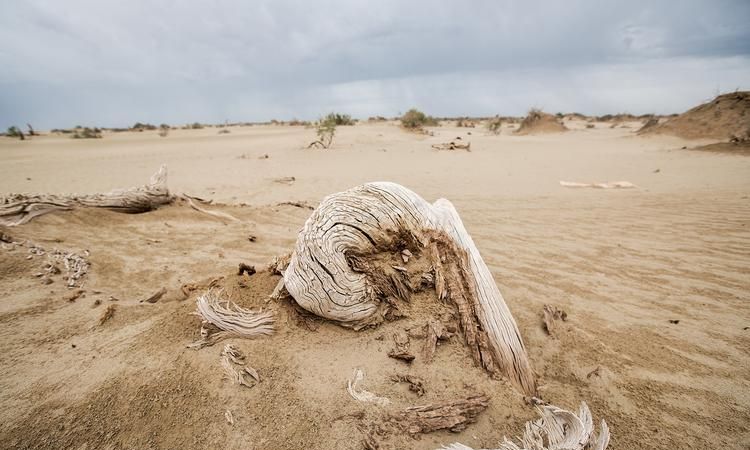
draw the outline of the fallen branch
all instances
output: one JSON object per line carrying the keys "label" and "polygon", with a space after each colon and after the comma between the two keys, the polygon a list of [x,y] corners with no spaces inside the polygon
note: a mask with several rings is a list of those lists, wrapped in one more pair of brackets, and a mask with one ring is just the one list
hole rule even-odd
{"label": "fallen branch", "polygon": [[219,211],[211,211],[201,207],[196,204],[193,200],[197,200],[197,198],[192,197],[182,193],[181,198],[187,201],[188,205],[193,209],[200,212],[221,219],[237,222],[241,220],[227,213]]}
{"label": "fallen branch", "polygon": [[469,142],[465,144],[455,141],[451,141],[446,143],[434,144],[431,146],[433,149],[440,150],[462,150],[471,151],[471,143]]}
{"label": "fallen branch", "polygon": [[21,225],[39,216],[56,211],[69,210],[80,207],[92,207],[108,209],[126,213],[140,213],[153,210],[174,200],[167,187],[167,172],[166,165],[162,165],[146,185],[123,190],[116,190],[106,193],[94,194],[11,194],[6,197],[0,197],[0,224],[11,226]]}
{"label": "fallen branch", "polygon": [[637,186],[630,182],[626,181],[607,182],[597,183],[587,183],[564,181],[560,181],[560,185],[564,187],[573,188],[589,188],[612,189],[621,189],[636,188]]}

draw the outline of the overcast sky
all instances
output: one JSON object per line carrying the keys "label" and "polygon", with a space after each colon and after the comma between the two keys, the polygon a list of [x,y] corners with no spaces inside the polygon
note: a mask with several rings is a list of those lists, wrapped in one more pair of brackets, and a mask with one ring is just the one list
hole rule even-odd
{"label": "overcast sky", "polygon": [[372,115],[393,116],[414,106],[437,116],[519,114],[535,106],[550,112],[575,111],[591,114],[615,113],[680,112],[721,92],[750,88],[750,0],[604,1],[414,1],[290,1],[0,0],[0,127],[30,123],[41,129],[76,125],[125,126],[136,122],[169,123],[313,119],[331,110],[365,118]]}

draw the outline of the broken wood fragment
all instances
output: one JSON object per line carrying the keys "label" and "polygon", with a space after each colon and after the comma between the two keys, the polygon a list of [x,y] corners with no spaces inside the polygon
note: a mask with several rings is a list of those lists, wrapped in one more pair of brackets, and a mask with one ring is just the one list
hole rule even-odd
{"label": "broken wood fragment", "polygon": [[103,313],[99,320],[99,326],[103,325],[105,323],[113,317],[116,309],[115,305],[109,304]]}
{"label": "broken wood fragment", "polygon": [[478,394],[462,399],[407,408],[394,417],[397,425],[412,435],[446,429],[456,433],[463,430],[470,424],[477,420],[477,416],[489,406],[489,396]]}
{"label": "broken wood fragment", "polygon": [[410,391],[414,392],[418,396],[423,396],[425,392],[424,385],[424,380],[416,376],[407,374],[398,374],[390,377],[391,381],[398,383],[402,382],[407,384]]}
{"label": "broken wood fragment", "polygon": [[141,302],[152,303],[152,304],[158,302],[167,292],[167,291],[166,287],[162,287],[161,289],[156,292],[146,299],[141,301]]}
{"label": "broken wood fragment", "polygon": [[462,150],[471,151],[471,142],[464,144],[455,140],[446,143],[434,144],[430,147],[437,150]]}
{"label": "broken wood fragment", "polygon": [[248,277],[256,273],[256,270],[254,266],[251,266],[244,263],[239,263],[238,271],[238,275],[240,276],[246,273],[247,273]]}
{"label": "broken wood fragment", "polygon": [[567,320],[567,313],[563,310],[554,306],[547,304],[545,304],[543,308],[543,315],[544,329],[548,335],[554,335],[556,328],[556,321],[560,320],[564,321]]}

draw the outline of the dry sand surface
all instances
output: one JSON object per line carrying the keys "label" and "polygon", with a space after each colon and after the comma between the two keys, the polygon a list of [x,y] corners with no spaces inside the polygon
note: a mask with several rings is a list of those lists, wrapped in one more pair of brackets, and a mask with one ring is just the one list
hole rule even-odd
{"label": "dry sand surface", "polygon": [[[80,140],[45,135],[26,142],[0,139],[0,192],[99,192],[143,183],[163,163],[168,164],[171,191],[213,199],[223,205],[208,207],[235,215],[241,222],[226,222],[180,205],[136,216],[94,209],[50,214],[5,231],[16,240],[29,239],[43,247],[90,252],[91,267],[81,297],[68,302],[70,291],[58,274],[48,286],[35,276],[45,258],[29,256],[27,247],[0,250],[0,448],[91,449],[95,448],[358,449],[368,433],[384,448],[434,449],[456,441],[478,448],[491,448],[505,437],[516,436],[535,412],[506,380],[492,379],[476,367],[457,336],[440,346],[431,364],[417,358],[411,366],[387,357],[394,333],[409,329],[415,349],[422,345],[419,330],[430,307],[417,298],[406,318],[358,332],[300,314],[287,302],[266,301],[279,277],[262,271],[250,277],[235,274],[240,261],[261,268],[275,256],[289,252],[310,210],[281,202],[318,203],[325,195],[369,181],[386,180],[403,184],[431,201],[443,196],[453,201],[495,278],[520,328],[545,401],[572,409],[585,399],[596,420],[606,418],[612,432],[611,449],[750,448],[750,157],[735,154],[682,150],[712,141],[687,141],[665,136],[635,137],[639,123],[612,124],[565,120],[566,133],[516,137],[508,127],[497,137],[480,128],[434,127],[434,136],[410,134],[390,122],[340,127],[332,150],[304,150],[315,130],[284,126],[230,127],[231,133],[219,135],[216,129],[174,130],[165,139],[152,132],[105,133],[104,139]],[[199,337],[200,320],[193,315],[196,296],[212,283],[225,289],[241,305],[277,310],[276,334],[252,340],[231,339],[262,377],[251,389],[224,380],[219,355],[224,343],[195,351],[185,346]],[[476,423],[459,433],[441,431],[411,438],[387,417],[402,408],[461,397],[473,392],[490,395],[490,405]],[[388,407],[360,404],[347,395],[346,382],[358,367],[365,371],[364,388],[392,400]],[[564,309],[569,317],[551,337],[544,332],[540,314],[545,303]],[[571,189],[560,186],[560,180],[580,182],[630,181],[636,189]],[[388,377],[406,373],[422,377],[426,391],[422,398]],[[457,138],[472,142],[471,151],[434,151],[430,145]],[[164,286],[168,293],[154,304],[140,302]],[[180,287],[187,282],[200,286],[184,300]],[[108,306],[116,305],[111,320],[98,324]],[[229,409],[235,425],[224,418]]]}

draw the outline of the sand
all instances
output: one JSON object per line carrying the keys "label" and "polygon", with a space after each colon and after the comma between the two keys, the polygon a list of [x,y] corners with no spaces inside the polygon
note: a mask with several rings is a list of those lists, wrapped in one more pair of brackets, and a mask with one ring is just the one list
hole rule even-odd
{"label": "sand", "polygon": [[[432,364],[417,359],[411,366],[387,357],[395,332],[420,326],[425,317],[418,302],[408,318],[359,332],[298,315],[288,302],[265,303],[278,278],[262,271],[251,277],[235,275],[240,261],[260,268],[275,256],[289,251],[310,210],[281,202],[317,202],[326,195],[367,181],[388,180],[403,184],[430,200],[445,196],[453,201],[513,312],[539,378],[544,400],[569,408],[585,399],[596,419],[606,418],[613,433],[610,449],[747,448],[750,444],[750,270],[750,158],[732,153],[682,150],[712,143],[664,136],[635,137],[638,121],[613,128],[607,123],[566,120],[567,133],[517,137],[508,126],[497,137],[480,128],[434,127],[434,137],[404,132],[391,122],[340,127],[332,150],[303,150],[315,138],[312,128],[279,126],[230,127],[231,133],[219,135],[216,129],[174,130],[165,139],[153,132],[105,134],[104,139],[83,141],[48,135],[24,142],[0,139],[0,192],[95,192],[144,183],[162,162],[168,164],[170,189],[228,204],[213,207],[242,219],[225,222],[179,205],[140,215],[91,210],[47,215],[5,232],[47,247],[90,252],[91,268],[81,297],[71,303],[63,298],[70,293],[59,275],[47,286],[34,276],[43,259],[27,259],[27,249],[0,250],[0,399],[1,443],[3,448],[286,448],[341,449],[360,448],[363,437],[370,432],[384,448],[432,449],[454,441],[484,449],[517,432],[536,413],[505,380],[492,379],[475,367],[458,337],[440,346]],[[204,288],[216,279],[239,303],[278,311],[277,334],[264,339],[231,339],[263,378],[254,388],[240,388],[221,378],[220,345],[196,351],[184,347],[198,337],[199,320],[191,314],[199,289],[183,300],[179,286],[191,282]],[[405,407],[453,398],[479,391],[491,397],[489,408],[462,433],[436,432],[414,439],[393,429],[386,416]],[[365,388],[392,400],[388,408],[361,405],[349,397],[344,386],[356,367],[365,369]],[[559,180],[585,182],[630,181],[639,188],[625,190],[565,189]],[[553,337],[546,334],[541,320],[545,303],[564,309],[568,315]],[[422,398],[388,378],[403,372],[424,378],[426,393]],[[429,146],[459,137],[472,143],[471,152],[439,152]],[[139,302],[163,287],[169,292],[155,304]],[[109,304],[117,305],[113,317],[101,326],[98,321]],[[234,426],[225,422],[225,411],[232,411]],[[411,343],[418,351],[423,340],[415,335]],[[294,182],[273,181],[294,176]]]}

